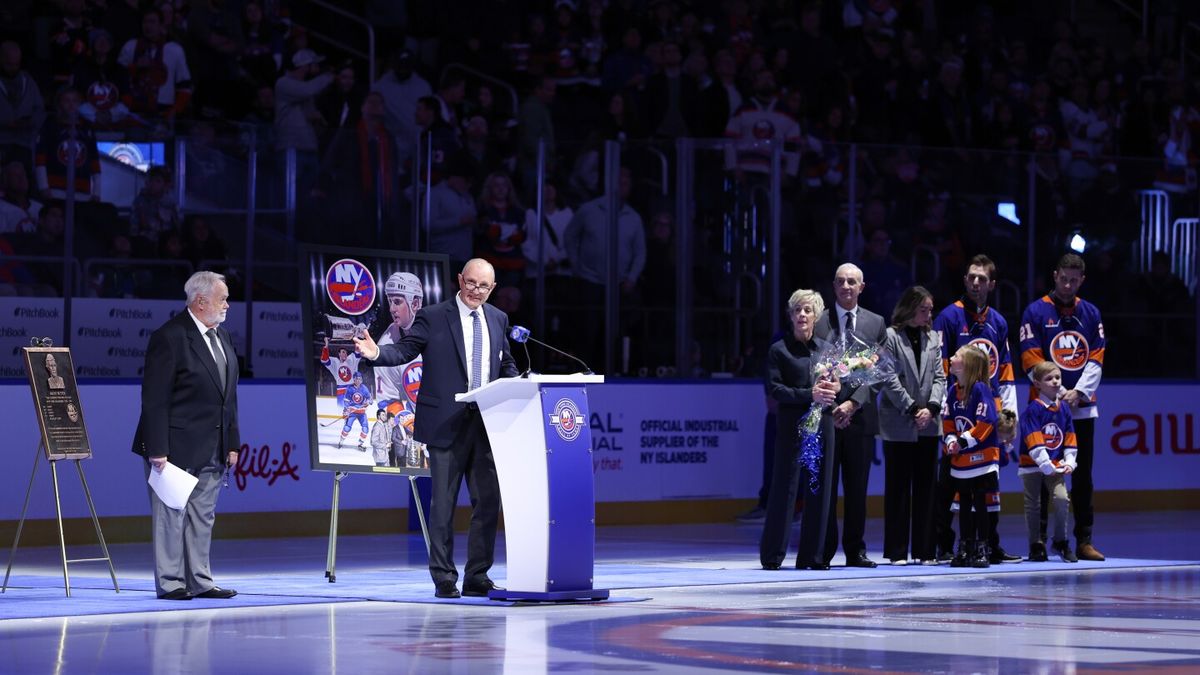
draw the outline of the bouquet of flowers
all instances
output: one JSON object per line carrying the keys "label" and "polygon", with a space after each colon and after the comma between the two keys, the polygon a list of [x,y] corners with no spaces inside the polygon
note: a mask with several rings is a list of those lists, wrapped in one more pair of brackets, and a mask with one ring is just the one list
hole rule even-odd
{"label": "bouquet of flowers", "polygon": [[[838,340],[828,344],[818,353],[813,361],[812,368],[814,382],[839,380],[843,387],[870,386],[884,381],[895,374],[895,360],[881,345],[869,345],[853,335],[842,333]],[[822,443],[821,420],[824,413],[824,405],[814,402],[798,424],[797,430],[800,454],[797,461],[809,470],[809,490],[815,494],[819,485],[822,457]]]}

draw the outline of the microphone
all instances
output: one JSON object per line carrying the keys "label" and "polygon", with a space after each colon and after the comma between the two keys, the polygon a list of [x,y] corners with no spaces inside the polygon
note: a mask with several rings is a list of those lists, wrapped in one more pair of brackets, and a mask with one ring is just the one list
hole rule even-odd
{"label": "microphone", "polygon": [[[583,366],[582,374],[590,375],[594,373],[583,360],[575,356],[532,337],[529,329],[519,325],[515,325],[510,328],[509,338],[513,341],[524,345],[527,341],[531,341],[539,345],[571,359]],[[526,345],[525,348],[528,360],[528,349]]]}

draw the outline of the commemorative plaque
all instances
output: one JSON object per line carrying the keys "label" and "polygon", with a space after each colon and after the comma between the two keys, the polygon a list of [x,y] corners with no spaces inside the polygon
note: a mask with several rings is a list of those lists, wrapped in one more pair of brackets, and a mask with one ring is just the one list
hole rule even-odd
{"label": "commemorative plaque", "polygon": [[64,347],[25,347],[24,352],[25,363],[45,451],[48,459],[53,460],[90,458],[92,454],[81,407],[70,350]]}

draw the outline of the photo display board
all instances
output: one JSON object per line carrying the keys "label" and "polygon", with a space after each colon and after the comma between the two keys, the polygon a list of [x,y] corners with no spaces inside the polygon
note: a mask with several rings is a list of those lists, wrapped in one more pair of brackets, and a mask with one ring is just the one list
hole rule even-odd
{"label": "photo display board", "polygon": [[84,420],[75,375],[75,371],[69,348],[61,347],[25,347],[24,358],[44,449],[49,460],[90,458],[92,454]]}
{"label": "photo display board", "polygon": [[448,256],[332,247],[304,247],[309,273],[302,290],[306,375],[311,467],[318,470],[429,476],[427,449],[412,438],[422,371],[421,355],[408,363],[393,367],[376,367],[356,353],[353,336],[366,331],[380,345],[396,343],[406,334],[420,308],[448,298]]}

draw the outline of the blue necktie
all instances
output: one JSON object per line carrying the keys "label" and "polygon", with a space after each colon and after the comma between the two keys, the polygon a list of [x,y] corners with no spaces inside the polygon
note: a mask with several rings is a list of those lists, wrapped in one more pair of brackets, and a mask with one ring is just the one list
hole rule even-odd
{"label": "blue necktie", "polygon": [[471,381],[470,388],[472,390],[480,387],[482,383],[481,379],[483,343],[482,328],[478,310],[470,313],[473,320],[472,363]]}

